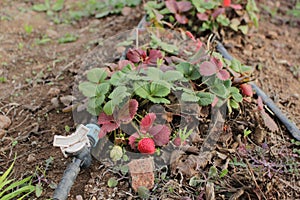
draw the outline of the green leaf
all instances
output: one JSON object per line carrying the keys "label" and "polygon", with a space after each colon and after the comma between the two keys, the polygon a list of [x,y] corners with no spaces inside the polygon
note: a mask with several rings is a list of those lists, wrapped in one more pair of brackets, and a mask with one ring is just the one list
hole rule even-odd
{"label": "green leaf", "polygon": [[108,83],[100,83],[102,84],[98,84],[96,87],[96,96],[104,96],[110,89],[110,84]]}
{"label": "green leaf", "polygon": [[118,71],[114,73],[111,77],[109,81],[112,85],[117,86],[124,84],[128,82],[128,78],[126,73],[125,75],[125,73],[121,71]]}
{"label": "green leaf", "polygon": [[155,81],[150,84],[150,95],[153,96],[159,97],[163,97],[167,96],[170,92],[170,87],[167,85],[169,84],[162,81]]}
{"label": "green leaf", "polygon": [[41,183],[38,183],[35,187],[35,191],[36,197],[40,197],[43,191],[43,187],[42,187]]}
{"label": "green leaf", "polygon": [[176,81],[183,80],[183,74],[178,71],[172,70],[168,71],[166,71],[163,75],[162,79],[166,81],[171,82]]}
{"label": "green leaf", "polygon": [[197,97],[195,93],[196,92],[192,93],[183,92],[181,96],[181,101],[188,102],[197,102],[199,101],[199,97],[198,96]]}
{"label": "green leaf", "polygon": [[146,99],[150,99],[149,100],[154,103],[159,103],[170,104],[170,101],[168,99],[160,97],[152,97],[150,96]]}
{"label": "green leaf", "polygon": [[100,83],[104,81],[107,78],[108,74],[106,69],[102,68],[94,68],[90,70],[89,70],[87,74],[87,79],[92,82],[96,83]]}
{"label": "green leaf", "polygon": [[220,174],[219,177],[222,178],[228,174],[228,169],[223,169]]}
{"label": "green leaf", "polygon": [[110,14],[112,12],[109,10],[103,10],[103,11],[96,14],[95,17],[95,18],[99,18],[97,19],[102,18]]}
{"label": "green leaf", "polygon": [[232,99],[228,100],[230,101],[230,106],[235,109],[238,109],[239,107],[238,101],[237,103],[236,101]]}
{"label": "green leaf", "polygon": [[110,159],[111,157],[112,161],[117,162],[115,161],[121,160],[122,156],[123,156],[123,152],[122,147],[121,147],[117,145],[115,145],[110,152]]}
{"label": "green leaf", "polygon": [[57,0],[52,7],[52,11],[53,10],[57,12],[63,9],[64,1],[65,0]]}
{"label": "green leaf", "polygon": [[48,10],[49,8],[44,4],[35,4],[37,5],[33,5],[32,9],[35,11],[40,12],[44,12]]}
{"label": "green leaf", "polygon": [[150,94],[150,84],[146,82],[137,82],[139,83],[134,83],[134,90],[135,94],[143,98],[147,99],[150,95],[149,92]]}
{"label": "green leaf", "polygon": [[216,20],[216,21],[222,25],[223,26],[228,26],[230,24],[230,20],[224,15],[219,15]]}
{"label": "green leaf", "polygon": [[236,102],[241,102],[243,99],[243,97],[240,93],[238,88],[234,87],[230,87],[229,90],[231,95]]}
{"label": "green leaf", "polygon": [[115,105],[114,105],[112,100],[109,101],[104,105],[103,110],[107,115],[112,115],[114,110]]}
{"label": "green leaf", "polygon": [[93,83],[89,82],[83,82],[79,84],[79,90],[82,92],[84,96],[88,97],[92,97],[96,96],[96,93],[97,85]]}
{"label": "green leaf", "polygon": [[248,32],[248,26],[246,25],[241,25],[237,27],[239,28],[237,29],[241,30],[241,31],[245,36]]}
{"label": "green leaf", "polygon": [[112,177],[112,178],[109,179],[107,183],[108,187],[112,188],[117,186],[118,184],[118,180],[116,180],[116,179]]}
{"label": "green leaf", "polygon": [[112,99],[114,105],[118,105],[122,102],[123,102],[125,98],[131,95],[131,94],[127,92],[127,87],[123,86],[118,86],[118,88],[117,86],[109,96],[110,99]]}
{"label": "green leaf", "polygon": [[153,67],[149,67],[147,70],[147,76],[153,80],[153,81],[160,80],[162,79],[163,73],[160,69]]}
{"label": "green leaf", "polygon": [[218,172],[216,167],[215,166],[211,166],[209,170],[208,175],[210,177],[214,177],[218,175]]}
{"label": "green leaf", "polygon": [[208,92],[198,92],[197,95],[199,98],[199,102],[198,100],[199,105],[204,106],[210,105],[213,101],[214,99],[214,95]]}
{"label": "green leaf", "polygon": [[230,25],[230,29],[231,27],[234,31],[238,31],[238,27],[240,24],[240,20],[236,18],[235,18],[231,20]]}
{"label": "green leaf", "polygon": [[184,75],[184,77],[189,78],[187,79],[194,80],[199,79],[201,75],[200,74],[199,72],[194,66],[187,62],[182,62],[177,65],[176,64],[176,69]]}
{"label": "green leaf", "polygon": [[228,92],[226,88],[223,84],[217,84],[213,85],[211,88],[210,86],[210,91],[218,96],[223,98],[227,98],[228,96]]}
{"label": "green leaf", "polygon": [[230,68],[234,70],[236,72],[240,73],[241,71],[241,64],[239,60],[238,62],[238,60],[234,58],[234,59],[231,60],[231,63]]}

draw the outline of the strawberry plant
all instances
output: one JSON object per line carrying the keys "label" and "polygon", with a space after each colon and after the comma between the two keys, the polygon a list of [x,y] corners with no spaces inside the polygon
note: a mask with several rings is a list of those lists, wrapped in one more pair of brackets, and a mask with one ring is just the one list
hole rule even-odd
{"label": "strawberry plant", "polygon": [[173,28],[184,28],[192,31],[198,34],[207,31],[217,32],[222,28],[229,28],[235,31],[239,31],[246,35],[250,26],[258,27],[258,19],[257,14],[258,10],[254,0],[250,0],[244,1],[240,4],[234,4],[229,0],[209,0],[211,1],[203,0],[183,0],[179,1],[173,0],[167,0],[160,3],[153,1],[148,1],[145,6],[149,21],[155,26],[161,27],[165,26]]}
{"label": "strawberry plant", "polygon": [[[98,117],[98,123],[101,127],[99,138],[107,136],[115,143],[114,138],[126,138],[128,141],[112,149],[115,150],[127,145],[131,151],[147,154],[153,154],[172,140],[170,136],[175,133],[176,121],[172,120],[172,116],[178,114],[170,112],[171,119],[161,122],[161,114],[154,112],[149,112],[149,108],[155,105],[161,105],[165,111],[172,105],[195,104],[201,107],[217,107],[226,102],[230,113],[234,109],[239,109],[239,103],[244,99],[239,89],[240,84],[244,83],[244,79],[250,76],[252,68],[243,65],[236,60],[225,60],[219,53],[207,51],[205,45],[189,32],[180,35],[159,29],[148,29],[136,39],[147,38],[146,42],[137,47],[130,46],[135,42],[121,42],[128,48],[124,59],[114,63],[107,63],[101,68],[93,68],[87,72],[87,80],[79,84],[79,89],[87,99],[86,104],[87,111]],[[192,131],[184,130],[179,132],[173,143],[185,144]],[[129,126],[134,131],[122,132],[122,126]],[[121,155],[117,157],[112,156],[116,162]]]}

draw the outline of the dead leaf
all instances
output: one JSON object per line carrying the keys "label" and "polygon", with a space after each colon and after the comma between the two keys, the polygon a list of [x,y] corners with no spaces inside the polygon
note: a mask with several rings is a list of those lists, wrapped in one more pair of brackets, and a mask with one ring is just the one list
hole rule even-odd
{"label": "dead leaf", "polygon": [[273,119],[264,111],[266,110],[261,110],[260,112],[264,122],[265,126],[273,132],[278,131],[279,129],[277,125]]}

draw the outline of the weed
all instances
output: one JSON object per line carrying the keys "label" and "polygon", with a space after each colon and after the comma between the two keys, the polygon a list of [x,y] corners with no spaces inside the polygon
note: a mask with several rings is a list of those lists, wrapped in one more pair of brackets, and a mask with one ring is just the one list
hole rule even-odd
{"label": "weed", "polygon": [[2,76],[0,78],[0,83],[6,83],[7,82],[7,78]]}
{"label": "weed", "polygon": [[26,24],[24,25],[24,29],[26,33],[26,34],[30,35],[31,34],[33,30],[33,26],[31,25]]}
{"label": "weed", "polygon": [[64,43],[68,43],[76,41],[78,38],[79,37],[73,34],[68,33],[63,36],[64,37],[59,38],[58,42],[61,44]]}
{"label": "weed", "polygon": [[32,180],[32,176],[27,177],[22,179],[18,181],[16,181],[13,179],[9,179],[9,175],[10,176],[14,166],[15,162],[15,160],[10,166],[0,177],[0,199],[6,200],[15,199],[18,197],[21,197],[18,199],[22,199],[29,195],[31,193],[35,191],[35,186],[34,186],[31,184]]}

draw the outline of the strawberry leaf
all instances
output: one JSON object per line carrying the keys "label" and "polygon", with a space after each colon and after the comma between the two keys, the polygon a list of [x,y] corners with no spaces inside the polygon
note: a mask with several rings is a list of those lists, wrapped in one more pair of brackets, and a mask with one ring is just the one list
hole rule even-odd
{"label": "strawberry leaf", "polygon": [[113,100],[108,101],[105,105],[104,104],[103,111],[108,115],[112,115],[114,110],[115,106],[113,103]]}
{"label": "strawberry leaf", "polygon": [[80,91],[82,92],[84,96],[88,97],[92,97],[96,96],[96,92],[97,84],[89,82],[83,82],[78,85],[80,86],[78,86]]}
{"label": "strawberry leaf", "polygon": [[197,95],[199,98],[199,102],[198,100],[199,105],[204,106],[206,106],[212,103],[214,99],[214,95],[208,92],[198,92]]}
{"label": "strawberry leaf", "polygon": [[217,73],[217,77],[222,80],[228,80],[230,78],[230,74],[227,70],[223,69],[222,69]]}
{"label": "strawberry leaf", "polygon": [[107,78],[108,74],[106,69],[104,68],[94,68],[90,70],[89,70],[87,74],[87,79],[92,82],[95,83],[100,83],[102,82]]}
{"label": "strawberry leaf", "polygon": [[169,0],[165,1],[165,4],[167,8],[168,8],[170,12],[175,14],[176,12],[177,14],[178,10],[177,4],[175,0]]}
{"label": "strawberry leaf", "polygon": [[188,22],[188,18],[184,15],[176,13],[175,15],[175,19],[181,24],[187,24]]}
{"label": "strawberry leaf", "polygon": [[154,141],[157,146],[162,146],[168,143],[170,139],[170,136],[171,132],[169,128],[165,125],[158,125],[151,127],[149,130],[150,135],[152,135]]}
{"label": "strawberry leaf", "polygon": [[152,82],[150,86],[150,96],[163,97],[167,96],[170,92],[170,88],[167,82],[161,81],[154,81],[156,82]]}
{"label": "strawberry leaf", "polygon": [[149,129],[153,124],[156,118],[156,114],[154,113],[148,113],[141,121],[140,126],[140,130],[143,134],[144,133],[148,132]]}
{"label": "strawberry leaf", "polygon": [[152,48],[149,52],[149,55],[146,63],[149,64],[155,65],[157,64],[157,60],[160,59],[164,58],[163,57],[162,52],[158,50],[153,50]]}
{"label": "strawberry leaf", "polygon": [[119,121],[125,122],[127,123],[131,121],[135,115],[138,109],[138,102],[134,99],[132,99],[128,101],[120,110],[116,111],[117,119]]}
{"label": "strawberry leaf", "polygon": [[209,16],[205,13],[197,13],[197,18],[202,21],[207,21],[209,18]]}
{"label": "strawberry leaf", "polygon": [[199,70],[201,75],[206,76],[210,76],[217,73],[218,72],[218,68],[214,63],[207,61],[205,61],[200,65]]}
{"label": "strawberry leaf", "polygon": [[185,1],[179,1],[178,3],[177,1],[177,6],[179,13],[185,12],[189,11],[192,7],[191,2]]}
{"label": "strawberry leaf", "polygon": [[109,97],[113,102],[114,105],[119,105],[126,97],[130,96],[130,93],[127,92],[127,87],[123,86],[120,86],[116,87],[113,91],[109,96]]}
{"label": "strawberry leaf", "polygon": [[130,137],[129,135],[128,142],[130,146],[133,150],[136,150],[136,139],[140,137],[138,133],[136,133],[132,134]]}

